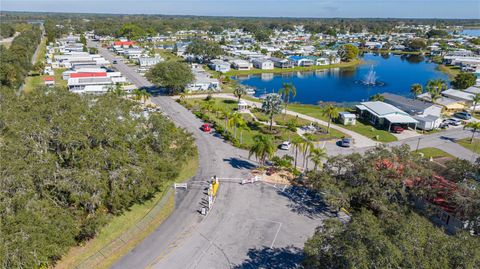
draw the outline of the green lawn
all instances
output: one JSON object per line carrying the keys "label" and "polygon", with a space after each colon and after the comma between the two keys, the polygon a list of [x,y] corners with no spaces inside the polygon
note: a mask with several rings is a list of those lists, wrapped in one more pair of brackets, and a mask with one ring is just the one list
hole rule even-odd
{"label": "green lawn", "polygon": [[232,70],[226,73],[227,76],[245,75],[249,75],[267,73],[280,73],[297,72],[301,72],[319,70],[334,68],[349,67],[355,66],[361,63],[361,60],[357,59],[350,62],[344,62],[337,64],[320,66],[302,67],[297,66],[292,68],[275,68],[272,70],[250,69],[252,70]]}
{"label": "green lawn", "polygon": [[155,53],[159,53],[160,56],[167,61],[171,60],[176,61],[183,61],[183,58],[182,58],[178,56],[172,52],[167,50],[161,49],[155,49]]}
{"label": "green lawn", "polygon": [[[85,260],[106,247],[114,240],[121,236],[129,241],[127,241],[110,255],[97,261],[94,268],[108,268],[117,260],[127,253],[157,227],[165,219],[170,215],[174,208],[173,194],[161,210],[153,218],[146,228],[134,234],[125,235],[126,232],[139,224],[148,213],[157,205],[167,191],[163,191],[158,193],[151,199],[141,204],[135,204],[129,210],[118,216],[111,217],[107,225],[100,230],[95,238],[89,241],[83,246],[73,247],[54,268],[58,269],[62,268],[73,268],[85,262]],[[198,166],[198,157],[196,156],[187,162],[180,172],[178,177],[168,182],[166,186],[173,184],[173,182],[181,182],[187,180],[196,174]]]}
{"label": "green lawn", "polygon": [[478,154],[480,154],[480,138],[474,138],[473,143],[472,142],[470,138],[465,138],[467,139],[462,139],[457,141],[457,143],[466,148]]}
{"label": "green lawn", "polygon": [[[43,79],[49,75],[39,75],[37,76],[28,76],[25,83],[24,90],[25,92],[29,92],[33,90],[37,87],[42,86],[44,85],[44,81]],[[62,79],[62,73],[67,69],[55,69],[54,71],[55,83],[56,86],[66,87],[67,85],[67,81]]]}
{"label": "green lawn", "polygon": [[430,158],[449,157],[453,157],[452,155],[442,150],[435,148],[427,147],[429,148],[426,148],[420,149],[416,152],[423,153],[424,157],[426,158]]}
{"label": "green lawn", "polygon": [[[312,122],[302,119],[298,119],[294,116],[288,115],[283,120],[283,114],[274,116],[274,121],[281,126],[274,126],[272,131],[269,130],[269,125],[254,121],[252,116],[248,114],[241,114],[246,122],[246,126],[242,128],[238,128],[235,134],[235,129],[231,126],[228,126],[228,134],[239,142],[235,145],[244,148],[250,148],[253,143],[254,136],[261,134],[267,134],[272,135],[278,144],[286,140],[291,140],[299,135],[295,132],[283,126],[286,121],[294,120],[297,127],[310,124]],[[227,125],[226,120],[220,111],[227,111],[234,112],[237,107],[237,101],[232,99],[228,99],[214,98],[213,111],[203,111],[208,118],[222,129],[227,129]],[[201,111],[202,103],[206,103],[205,99],[195,98],[191,98],[184,101],[186,106],[193,111]],[[342,137],[346,137],[346,135],[333,129],[329,134],[324,134],[316,135],[311,138],[315,141],[329,139],[337,139]],[[260,120],[264,122],[268,122],[268,116],[257,110],[253,110],[254,115]]]}
{"label": "green lawn", "polygon": [[[372,139],[376,139],[378,135],[378,142],[392,142],[398,140],[395,136],[387,131],[378,129],[366,123],[357,120],[356,125],[352,125],[346,126],[339,124],[333,123],[344,128],[355,132]],[[292,104],[288,106],[289,110],[306,115],[328,122],[328,118],[324,117],[321,112],[321,108],[317,106],[310,105],[296,104]],[[348,108],[340,108],[341,110],[348,111]]]}
{"label": "green lawn", "polygon": [[456,66],[449,66],[441,64],[437,66],[437,69],[442,72],[446,74],[451,78],[455,77],[455,76],[461,72],[460,68]]}

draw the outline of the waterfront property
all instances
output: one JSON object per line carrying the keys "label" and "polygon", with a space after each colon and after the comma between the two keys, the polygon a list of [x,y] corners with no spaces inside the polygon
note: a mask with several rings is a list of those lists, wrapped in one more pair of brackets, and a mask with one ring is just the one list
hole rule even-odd
{"label": "waterfront property", "polygon": [[416,129],[418,121],[413,118],[407,113],[401,110],[396,107],[386,103],[379,101],[374,101],[372,102],[363,102],[359,105],[356,106],[357,112],[361,118],[380,128],[387,129],[385,130],[391,131],[393,126],[397,125],[406,127]]}
{"label": "waterfront property", "polygon": [[[375,94],[387,92],[405,96],[411,95],[410,88],[412,84],[417,83],[424,85],[431,79],[448,79],[447,75],[436,69],[437,64],[425,61],[421,56],[411,55],[404,55],[400,56],[389,54],[383,55],[365,54],[361,59],[363,64],[353,67],[322,69],[305,72],[276,73],[266,79],[260,75],[239,76],[235,77],[244,85],[257,89],[255,96],[259,97],[266,92],[276,92],[283,87],[283,83],[293,83],[297,89],[297,93],[290,101],[306,104],[316,104],[321,101],[328,102],[348,103],[366,101]],[[372,65],[376,75],[377,85],[369,86],[363,83],[370,70]],[[280,59],[273,64],[278,68],[291,66],[291,62],[286,59]]]}

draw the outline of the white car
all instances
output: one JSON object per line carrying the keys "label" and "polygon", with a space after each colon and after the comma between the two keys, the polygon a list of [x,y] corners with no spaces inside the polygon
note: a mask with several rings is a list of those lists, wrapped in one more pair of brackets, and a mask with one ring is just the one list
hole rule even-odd
{"label": "white car", "polygon": [[285,150],[289,150],[291,146],[291,143],[289,141],[285,141],[280,145],[280,149]]}
{"label": "white car", "polygon": [[457,126],[458,126],[462,125],[462,121],[458,119],[455,118],[451,118],[444,121],[450,125]]}

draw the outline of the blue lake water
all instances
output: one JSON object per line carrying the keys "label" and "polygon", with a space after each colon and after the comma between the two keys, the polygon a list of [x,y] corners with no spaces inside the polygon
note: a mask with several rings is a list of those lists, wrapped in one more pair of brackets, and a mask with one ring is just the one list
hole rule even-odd
{"label": "blue lake water", "polygon": [[462,34],[472,36],[480,37],[480,29],[462,29],[464,30],[460,33]]}
{"label": "blue lake water", "polygon": [[[333,102],[344,103],[364,101],[368,100],[370,96],[379,93],[388,92],[406,96],[410,95],[410,88],[412,84],[417,83],[425,85],[428,80],[433,79],[448,79],[448,76],[436,69],[437,65],[426,61],[428,59],[421,56],[399,56],[390,54],[381,56],[372,54],[365,54],[362,58],[364,63],[358,66],[350,68],[339,68],[324,70],[318,70],[310,72],[299,72],[280,74],[271,74],[253,75],[245,77],[236,77],[242,84],[258,89],[254,96],[258,97],[265,93],[277,92],[281,88],[283,83],[289,82],[294,84],[297,89],[297,95],[293,98],[292,102],[308,104],[316,104],[319,102]],[[379,81],[385,84],[382,86],[366,86],[362,82],[369,72],[372,66]]]}

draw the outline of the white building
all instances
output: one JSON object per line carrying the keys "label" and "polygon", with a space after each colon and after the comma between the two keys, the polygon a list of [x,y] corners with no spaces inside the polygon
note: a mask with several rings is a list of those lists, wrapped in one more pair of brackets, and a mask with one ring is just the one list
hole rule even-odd
{"label": "white building", "polygon": [[163,61],[164,60],[160,57],[142,57],[138,58],[138,59],[140,67],[148,67],[153,66]]}
{"label": "white building", "polygon": [[266,59],[253,59],[252,61],[253,67],[258,68],[256,69],[266,70],[270,70],[274,69],[274,65],[273,61]]}
{"label": "white building", "polygon": [[245,60],[237,59],[232,61],[232,66],[234,69],[241,70],[250,70],[251,68],[251,63]]}

